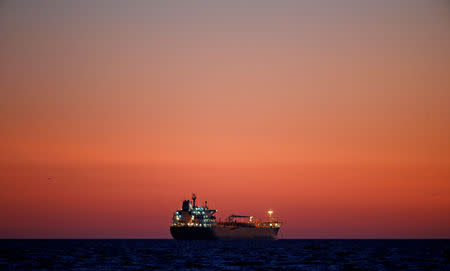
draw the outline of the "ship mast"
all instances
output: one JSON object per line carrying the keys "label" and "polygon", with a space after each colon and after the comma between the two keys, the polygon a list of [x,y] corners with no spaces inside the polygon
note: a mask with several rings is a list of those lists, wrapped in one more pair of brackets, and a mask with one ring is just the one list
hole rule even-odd
{"label": "ship mast", "polygon": [[268,213],[270,220],[270,222],[272,222],[272,218],[273,210],[269,210]]}
{"label": "ship mast", "polygon": [[195,207],[195,203],[196,199],[197,198],[195,194],[192,194],[193,206],[194,207]]}

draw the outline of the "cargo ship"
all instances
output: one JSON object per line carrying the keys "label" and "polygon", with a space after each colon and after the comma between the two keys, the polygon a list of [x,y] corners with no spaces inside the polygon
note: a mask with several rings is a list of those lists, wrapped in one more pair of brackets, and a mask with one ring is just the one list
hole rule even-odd
{"label": "cargo ship", "polygon": [[191,200],[184,200],[182,204],[182,208],[173,214],[172,223],[170,227],[170,231],[173,238],[177,240],[276,240],[281,226],[282,222],[273,219],[273,210],[268,211],[269,221],[262,221],[251,216],[241,215],[231,215],[224,221],[217,221],[215,216],[217,210],[208,208],[206,200],[203,206],[196,206],[196,195],[194,193]]}

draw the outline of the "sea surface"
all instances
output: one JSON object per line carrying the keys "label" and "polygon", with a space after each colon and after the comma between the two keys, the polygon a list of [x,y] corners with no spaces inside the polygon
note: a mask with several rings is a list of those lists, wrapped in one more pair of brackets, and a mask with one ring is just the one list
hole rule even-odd
{"label": "sea surface", "polygon": [[450,240],[300,240],[296,239],[272,241],[188,241],[139,239],[85,240],[68,239],[64,240],[0,240],[0,270],[200,270],[364,270],[450,270]]}

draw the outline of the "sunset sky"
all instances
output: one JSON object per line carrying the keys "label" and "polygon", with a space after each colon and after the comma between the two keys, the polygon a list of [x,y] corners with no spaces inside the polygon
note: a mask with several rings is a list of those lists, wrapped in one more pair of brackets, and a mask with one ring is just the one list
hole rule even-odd
{"label": "sunset sky", "polygon": [[450,4],[447,0],[315,1],[163,1],[7,1],[0,3],[0,238],[170,238],[169,227],[173,212],[194,192],[223,218],[232,213],[263,217],[269,208],[285,223],[280,233],[281,238],[450,238]]}

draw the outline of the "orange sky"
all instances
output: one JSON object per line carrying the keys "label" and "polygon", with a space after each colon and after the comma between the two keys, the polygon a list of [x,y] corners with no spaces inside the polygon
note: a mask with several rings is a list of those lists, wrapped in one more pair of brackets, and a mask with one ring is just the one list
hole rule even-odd
{"label": "orange sky", "polygon": [[200,201],[208,200],[209,206],[219,209],[219,218],[235,212],[263,216],[270,207],[286,223],[282,231],[283,238],[450,238],[450,7],[446,1],[371,1],[344,1],[339,6],[333,1],[312,1],[229,1],[222,3],[149,1],[145,2],[97,1],[89,4],[7,1],[0,3],[0,162],[0,237],[128,237],[167,238],[171,215],[192,192],[196,192]]}

